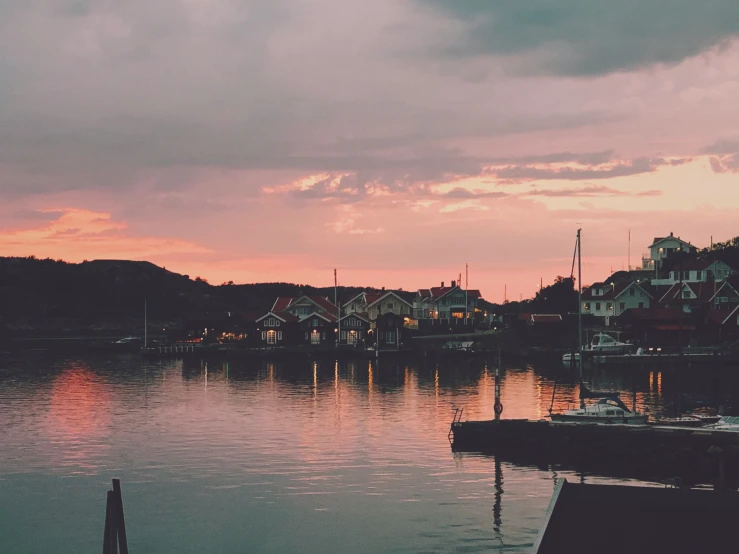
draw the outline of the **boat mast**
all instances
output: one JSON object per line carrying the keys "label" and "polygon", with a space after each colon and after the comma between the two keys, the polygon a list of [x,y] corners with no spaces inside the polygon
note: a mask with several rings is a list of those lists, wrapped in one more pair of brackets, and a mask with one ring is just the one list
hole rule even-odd
{"label": "boat mast", "polygon": [[145,298],[144,309],[145,307],[144,320],[144,349],[148,348],[147,347],[147,302]]}
{"label": "boat mast", "polygon": [[[583,358],[582,325],[582,289],[581,266],[581,229],[578,229],[577,234],[577,252],[578,274],[578,349],[579,353],[578,362],[581,392],[582,392],[583,374]],[[581,394],[581,406],[583,403],[583,399]]]}

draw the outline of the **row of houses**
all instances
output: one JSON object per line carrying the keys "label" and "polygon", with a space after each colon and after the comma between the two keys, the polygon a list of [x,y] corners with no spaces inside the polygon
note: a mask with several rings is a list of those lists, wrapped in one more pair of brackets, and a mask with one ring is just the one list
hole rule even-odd
{"label": "row of houses", "polygon": [[271,347],[307,345],[314,347],[344,345],[348,347],[371,347],[381,349],[399,349],[408,344],[411,335],[425,329],[451,332],[462,327],[472,331],[487,320],[488,314],[481,306],[483,301],[479,290],[465,290],[454,280],[448,286],[443,282],[437,287],[418,290],[415,294],[401,291],[381,290],[369,290],[361,292],[337,305],[327,297],[311,295],[276,298],[270,310],[263,314],[239,314],[234,318],[228,317],[229,324],[221,321],[210,330],[211,324],[204,319],[188,324],[188,336],[195,338],[226,338],[246,339],[251,345]]}
{"label": "row of houses", "polygon": [[591,324],[624,328],[633,333],[633,338],[643,340],[660,335],[663,341],[667,334],[681,332],[688,336],[703,336],[703,342],[714,342],[739,338],[739,271],[718,259],[700,259],[693,245],[671,234],[666,237],[656,237],[642,261],[642,267],[636,270],[616,272],[603,282],[595,283],[582,292],[582,313]]}

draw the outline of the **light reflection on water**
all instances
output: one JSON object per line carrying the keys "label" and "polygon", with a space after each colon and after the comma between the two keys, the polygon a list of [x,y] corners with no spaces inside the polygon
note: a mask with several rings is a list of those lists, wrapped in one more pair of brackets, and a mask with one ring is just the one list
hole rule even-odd
{"label": "light reflection on water", "polygon": [[[238,361],[175,361],[146,364],[136,357],[3,361],[0,370],[0,440],[0,552],[86,552],[100,549],[105,493],[113,476],[122,479],[130,546],[134,552],[431,552],[524,551],[534,542],[557,476],[581,480],[574,472],[516,466],[491,457],[451,454],[447,436],[454,407],[464,407],[466,419],[493,418],[494,375],[481,361],[409,365],[387,361],[266,363]],[[544,418],[552,400],[552,374],[527,368],[504,371],[502,390],[505,418]],[[645,372],[633,380],[620,374],[596,374],[596,383],[630,393],[635,387],[637,406],[668,414],[674,405],[666,378]],[[572,379],[558,385],[554,406],[561,408],[577,401],[577,389]],[[698,407],[710,396],[710,384],[683,400]],[[588,482],[607,481],[589,475]]]}

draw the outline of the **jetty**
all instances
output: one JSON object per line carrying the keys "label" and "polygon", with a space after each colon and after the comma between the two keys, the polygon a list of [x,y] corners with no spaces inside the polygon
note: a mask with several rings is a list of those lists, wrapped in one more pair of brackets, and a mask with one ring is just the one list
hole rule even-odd
{"label": "jetty", "polygon": [[693,490],[675,487],[644,487],[569,483],[566,479],[558,480],[544,523],[533,549],[534,554],[550,554],[566,552],[582,552],[595,549],[601,554],[647,553],[666,552],[673,554],[692,554],[700,552],[731,552],[736,542],[734,525],[739,515],[739,493],[728,491]]}
{"label": "jetty", "polygon": [[496,455],[505,460],[521,464],[538,466],[561,465],[615,476],[640,479],[658,482],[677,477],[687,484],[712,484],[719,488],[739,488],[739,432],[707,428],[694,428],[650,425],[553,422],[546,420],[521,420],[459,421],[455,416],[449,434],[453,452],[471,452]]}

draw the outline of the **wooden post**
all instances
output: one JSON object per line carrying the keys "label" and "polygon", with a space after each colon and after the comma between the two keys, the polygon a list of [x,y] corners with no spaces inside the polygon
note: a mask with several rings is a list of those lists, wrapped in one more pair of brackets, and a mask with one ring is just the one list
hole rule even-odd
{"label": "wooden post", "polygon": [[127,540],[121,490],[119,479],[113,479],[113,488],[116,498],[116,514],[118,518],[117,525],[119,546],[120,546],[120,554],[128,554]]}
{"label": "wooden post", "polygon": [[103,554],[118,554],[118,545],[117,522],[118,518],[117,514],[116,505],[117,504],[114,491],[107,491],[106,518],[106,525],[105,523]]}
{"label": "wooden post", "polygon": [[110,531],[111,523],[110,525],[111,517],[111,497],[109,492],[107,496],[106,507],[104,530],[103,550],[103,554],[110,554]]}
{"label": "wooden post", "polygon": [[106,511],[104,531],[103,554],[118,554],[120,545],[120,554],[128,554],[127,540],[121,492],[119,479],[113,479],[113,490],[107,492],[106,503]]}

